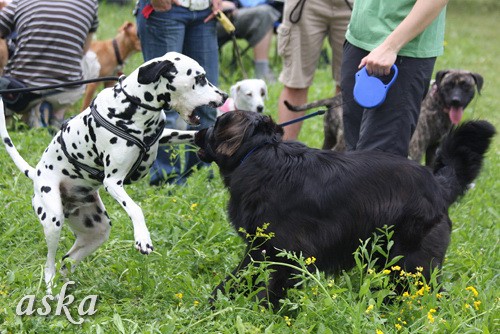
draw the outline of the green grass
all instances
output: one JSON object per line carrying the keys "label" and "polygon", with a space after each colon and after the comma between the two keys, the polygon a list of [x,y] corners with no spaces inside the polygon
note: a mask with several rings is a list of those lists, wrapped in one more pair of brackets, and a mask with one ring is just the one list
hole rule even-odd
{"label": "green grass", "polygon": [[[443,277],[445,292],[441,296],[412,287],[400,303],[386,304],[381,302],[389,289],[383,271],[368,273],[370,253],[362,247],[358,254],[359,266],[338,277],[326,277],[319,273],[303,271],[304,288],[291,290],[281,310],[274,312],[262,308],[254,301],[238,294],[233,301],[222,296],[212,311],[207,302],[211,291],[237,264],[244,250],[243,242],[229,224],[224,210],[228,197],[219,177],[207,182],[208,170],[199,171],[192,176],[185,187],[151,188],[146,179],[127,187],[127,192],[143,209],[156,251],[148,256],[140,255],[133,247],[133,234],[131,222],[119,205],[104,191],[102,196],[114,225],[109,241],[84,261],[69,278],[77,283],[70,291],[78,303],[88,295],[98,294],[97,313],[87,317],[82,325],[73,325],[62,315],[16,317],[16,305],[25,295],[36,294],[39,308],[44,295],[43,270],[46,248],[42,228],[31,208],[32,183],[17,170],[4,150],[0,148],[0,333],[308,333],[494,333],[499,331],[499,197],[499,140],[497,136],[486,160],[482,174],[477,180],[475,188],[449,210],[454,224],[451,244],[447,253]],[[479,72],[485,79],[483,91],[466,110],[466,118],[488,119],[500,129],[498,89],[500,85],[500,70],[495,62],[500,51],[498,10],[481,10],[480,6],[463,6],[464,2],[451,1],[447,22],[446,53],[438,59],[436,69],[459,68]],[[52,137],[44,130],[21,130],[11,132],[12,139],[21,153],[33,166]],[[99,38],[111,38],[124,19],[133,20],[130,9],[101,4]],[[318,69],[310,95],[310,100],[328,97],[334,90],[328,67]],[[318,117],[305,122],[300,139],[312,147],[320,147],[322,140],[322,120]],[[266,106],[269,113],[276,117],[276,106],[281,84],[269,86],[270,96]],[[68,228],[64,228],[58,253],[58,260],[75,240]],[[125,71],[130,71],[143,61],[139,53],[129,61]],[[225,50],[222,69],[227,72],[228,54]],[[305,268],[305,259],[297,259],[297,267]],[[221,87],[227,90],[232,82],[221,81]],[[238,70],[229,80],[238,80]],[[250,60],[245,58],[247,69],[251,69]],[[72,308],[73,317],[77,319],[76,308]],[[245,285],[245,274],[240,284]]]}

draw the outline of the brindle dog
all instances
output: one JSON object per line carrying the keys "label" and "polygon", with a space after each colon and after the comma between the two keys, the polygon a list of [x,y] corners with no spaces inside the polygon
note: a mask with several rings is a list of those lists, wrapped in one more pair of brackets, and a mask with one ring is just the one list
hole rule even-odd
{"label": "brindle dog", "polygon": [[483,78],[480,74],[462,70],[443,70],[436,73],[435,81],[432,86],[422,104],[421,111],[416,129],[410,142],[409,155],[411,159],[420,162],[425,152],[425,164],[429,166],[433,163],[437,149],[444,136],[449,132],[453,125],[458,125],[462,118],[464,110],[472,100],[475,94],[475,89],[480,94],[484,82]]}

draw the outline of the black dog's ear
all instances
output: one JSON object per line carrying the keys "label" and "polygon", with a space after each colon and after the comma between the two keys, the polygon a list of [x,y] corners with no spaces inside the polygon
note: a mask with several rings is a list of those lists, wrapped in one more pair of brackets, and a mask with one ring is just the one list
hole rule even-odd
{"label": "black dog's ear", "polygon": [[481,91],[484,81],[483,77],[479,74],[477,73],[471,73],[471,75],[473,78],[476,84],[476,86],[479,96],[481,92]]}
{"label": "black dog's ear", "polygon": [[139,68],[138,77],[138,83],[143,84],[149,84],[158,81],[161,76],[165,77],[171,83],[175,76],[178,72],[175,66],[172,62],[168,60],[153,62],[147,65],[143,66]]}
{"label": "black dog's ear", "polygon": [[441,81],[446,74],[449,73],[449,70],[441,70],[436,73],[435,79],[435,83],[439,86],[441,82]]}
{"label": "black dog's ear", "polygon": [[[239,149],[245,137],[248,130],[252,125],[246,118],[242,117],[236,112],[232,112],[232,114],[228,113],[222,116],[231,116],[229,117],[222,117],[218,122],[216,137],[219,144],[216,150],[217,153],[230,157]],[[231,124],[226,127],[225,123]]]}

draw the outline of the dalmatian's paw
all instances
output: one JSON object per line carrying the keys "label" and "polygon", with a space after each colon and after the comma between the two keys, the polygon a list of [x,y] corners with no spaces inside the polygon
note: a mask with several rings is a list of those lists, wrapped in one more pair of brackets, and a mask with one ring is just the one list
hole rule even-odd
{"label": "dalmatian's paw", "polygon": [[143,254],[149,254],[153,251],[153,247],[152,242],[149,236],[144,236],[140,237],[136,237],[135,240],[135,248]]}

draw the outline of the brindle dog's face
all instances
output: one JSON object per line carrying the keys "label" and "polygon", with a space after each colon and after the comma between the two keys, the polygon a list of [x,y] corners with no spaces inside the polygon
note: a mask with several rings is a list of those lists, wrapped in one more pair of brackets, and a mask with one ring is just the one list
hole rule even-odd
{"label": "brindle dog's face", "polygon": [[243,111],[231,111],[219,116],[214,126],[200,131],[196,134],[195,140],[195,144],[200,147],[198,154],[199,158],[205,162],[215,162],[219,165],[226,163],[232,164],[240,161],[245,154],[253,148],[266,142],[277,141],[281,140],[283,133],[282,127],[278,125],[268,116],[253,112]]}
{"label": "brindle dog's face", "polygon": [[483,78],[481,75],[467,71],[461,70],[443,70],[436,73],[436,83],[439,95],[445,106],[445,111],[449,113],[449,117],[453,124],[458,124],[462,118],[464,110],[474,97],[476,88],[479,94],[483,84]]}

